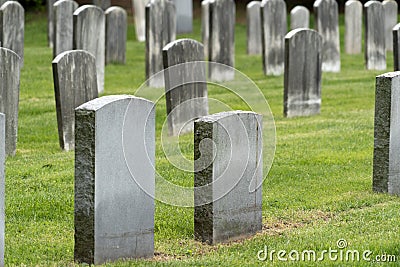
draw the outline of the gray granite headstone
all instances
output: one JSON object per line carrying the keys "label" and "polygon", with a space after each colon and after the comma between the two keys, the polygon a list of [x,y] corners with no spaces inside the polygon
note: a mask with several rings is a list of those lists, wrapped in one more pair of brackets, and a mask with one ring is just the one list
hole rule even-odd
{"label": "gray granite headstone", "polygon": [[284,73],[284,38],[287,31],[287,22],[286,5],[283,0],[264,0],[261,7],[262,11],[262,33],[263,63],[264,73],[267,75],[280,75]]}
{"label": "gray granite headstone", "polygon": [[7,48],[13,51],[18,54],[21,59],[20,66],[22,67],[24,63],[24,10],[22,6],[16,1],[8,1],[0,7],[0,43],[2,47]]}
{"label": "gray granite headstone", "polygon": [[194,239],[211,244],[239,239],[253,234],[262,229],[262,187],[256,188],[252,181],[259,181],[263,178],[262,169],[262,116],[252,112],[230,111],[202,117],[195,121],[194,146],[195,173],[194,178],[194,201],[195,205],[194,216]]}
{"label": "gray granite headstone", "polygon": [[139,42],[144,42],[145,40],[145,6],[147,5],[148,1],[149,0],[132,0],[132,4],[134,11],[134,15],[135,27],[136,37]]}
{"label": "gray granite headstone", "polygon": [[291,30],[293,30],[299,28],[309,28],[310,14],[309,10],[306,7],[302,6],[296,6],[291,10],[290,14],[291,16],[290,25]]}
{"label": "gray granite headstone", "polygon": [[174,3],[176,8],[177,22],[177,28],[176,30],[178,34],[181,33],[191,33],[193,29],[193,0],[173,0]]}
{"label": "gray granite headstone", "polygon": [[1,75],[0,90],[0,112],[5,114],[5,129],[6,133],[5,146],[6,155],[14,156],[16,152],[18,129],[18,116],[19,102],[20,80],[20,65],[21,59],[15,52],[5,48],[0,48],[0,71]]}
{"label": "gray granite headstone", "polygon": [[[182,39],[173,42],[164,47],[163,52],[163,58],[165,71],[164,75],[165,83],[167,115],[169,134],[175,136],[193,131],[193,120],[201,116],[208,115],[207,82],[206,84],[206,68],[204,60],[204,49],[202,44],[192,39]],[[191,64],[182,64],[189,62]]]}
{"label": "gray granite headstone", "polygon": [[109,9],[107,8],[111,7],[111,0],[93,0],[93,5],[97,6],[104,10]]}
{"label": "gray granite headstone", "polygon": [[105,96],[83,104],[75,110],[76,121],[75,132],[76,139],[75,158],[75,242],[74,254],[76,261],[91,264],[99,264],[120,259],[152,257],[154,252],[154,215],[155,205],[153,196],[155,192],[155,111],[153,103],[142,98],[120,95],[122,96]]}
{"label": "gray granite headstone", "polygon": [[53,44],[54,38],[54,24],[53,26],[54,20],[54,12],[53,8],[54,4],[59,0],[46,0],[47,19],[47,32],[48,44],[50,48],[52,48],[54,43]]}
{"label": "gray granite headstone", "polygon": [[394,65],[394,69],[395,71],[399,71],[400,69],[400,23],[393,28],[393,51]]}
{"label": "gray granite headstone", "polygon": [[83,50],[76,50],[72,51],[67,51],[62,53],[55,58],[52,63],[57,117],[59,139],[60,147],[66,151],[74,149],[74,109],[78,106],[97,97],[98,96],[96,75],[96,70],[95,59],[93,55]]}
{"label": "gray granite headstone", "polygon": [[86,50],[95,56],[96,60],[98,90],[101,94],[104,90],[104,80],[105,58],[105,16],[103,10],[97,6],[89,5],[85,5],[78,8],[73,14],[74,18],[74,49],[79,50]]}
{"label": "gray granite headstone", "polygon": [[399,155],[400,147],[400,72],[391,72],[376,77],[375,111],[374,134],[373,178],[373,190],[376,192],[383,192],[398,195],[400,195],[400,153]]}
{"label": "gray granite headstone", "polygon": [[261,27],[261,1],[251,1],[247,6],[247,54],[252,55],[261,55],[262,53]]}
{"label": "gray granite headstone", "polygon": [[127,12],[123,8],[119,7],[110,7],[105,11],[106,21],[106,56],[105,63],[117,63],[126,64],[126,53],[127,31]]}
{"label": "gray granite headstone", "polygon": [[209,62],[215,62],[220,64],[215,64],[211,63],[209,66],[209,76],[212,81],[228,81],[234,79],[234,69],[219,65],[223,64],[234,68],[235,54],[235,26],[236,8],[234,0],[215,0],[209,2],[209,27],[210,32],[209,35],[209,53],[208,51]]}
{"label": "gray granite headstone", "polygon": [[323,38],[323,49],[322,70],[328,72],[340,72],[341,67],[340,54],[340,40],[338,14],[338,5],[336,0],[318,0],[314,2],[314,6],[315,22],[314,20],[315,29],[320,33]]}
{"label": "gray granite headstone", "polygon": [[368,1],[364,6],[364,21],[365,33],[364,48],[366,69],[371,70],[386,70],[386,60],[385,37],[384,22],[383,18],[384,14],[382,3],[377,1]]}
{"label": "gray granite headstone", "polygon": [[54,14],[53,15],[54,30],[53,35],[54,35],[53,50],[53,56],[54,58],[61,53],[65,51],[73,50],[73,15],[74,11],[78,8],[78,4],[74,1],[70,0],[59,0],[54,4],[53,9]]}
{"label": "gray granite headstone", "polygon": [[4,262],[5,240],[5,160],[6,156],[5,151],[5,137],[6,139],[5,130],[5,115],[2,113],[0,113],[0,266],[4,267]]}
{"label": "gray granite headstone", "polygon": [[164,46],[176,39],[176,10],[173,2],[166,0],[151,0],[146,7],[146,79],[148,79],[148,86],[155,87],[164,87],[164,79],[162,75],[157,75],[151,79],[149,78],[163,70],[163,65],[162,50]]}
{"label": "gray granite headstone", "polygon": [[305,29],[297,29],[288,33],[285,38],[285,64],[284,87],[284,117],[308,116],[320,113],[321,101],[322,47],[322,38],[319,33],[313,30]]}
{"label": "gray granite headstone", "polygon": [[382,2],[384,11],[385,39],[386,50],[389,51],[393,51],[393,39],[392,30],[394,26],[398,23],[398,5],[396,1],[392,0],[386,0]]}
{"label": "gray granite headstone", "polygon": [[208,59],[209,44],[210,24],[209,26],[210,21],[209,16],[209,4],[210,0],[203,0],[201,3],[201,28],[202,42],[204,46],[204,54],[206,59]]}
{"label": "gray granite headstone", "polygon": [[362,14],[363,10],[362,3],[357,0],[351,0],[346,2],[345,7],[345,52],[348,54],[360,54],[362,51]]}

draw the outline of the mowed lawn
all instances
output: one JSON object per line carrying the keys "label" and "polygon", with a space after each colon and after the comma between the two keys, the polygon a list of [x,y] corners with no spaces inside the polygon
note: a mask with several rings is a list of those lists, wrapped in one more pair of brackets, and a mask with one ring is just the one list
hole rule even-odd
{"label": "mowed lawn", "polygon": [[[241,266],[258,265],[341,265],[357,265],[372,266],[373,262],[361,262],[332,261],[326,256],[324,262],[281,262],[274,254],[274,261],[259,261],[256,254],[267,246],[269,251],[314,250],[319,253],[330,248],[337,249],[337,241],[344,238],[347,242],[347,249],[373,252],[371,259],[378,255],[395,255],[400,257],[400,198],[372,192],[373,121],[374,114],[375,76],[383,72],[365,71],[363,55],[347,55],[342,52],[342,71],[338,73],[323,73],[321,115],[303,118],[287,119],[283,117],[283,77],[265,77],[262,70],[261,56],[246,56],[246,26],[239,22],[236,27],[236,68],[251,78],[259,87],[268,101],[274,116],[276,125],[276,151],[273,165],[263,185],[263,231],[254,237],[239,242],[210,246],[195,242],[193,238],[193,208],[180,208],[156,202],[155,229],[155,258],[147,260],[120,261],[107,266],[154,265]],[[74,235],[73,213],[74,193],[74,152],[61,152],[58,142],[52,71],[52,50],[47,47],[46,32],[46,21],[44,13],[27,13],[25,33],[25,63],[21,75],[21,82],[18,147],[16,156],[7,158],[6,165],[6,243],[5,260],[7,265],[44,266],[60,266],[73,265]],[[145,80],[145,44],[135,41],[133,23],[130,17],[127,48],[127,65],[107,65],[105,73],[105,94],[134,94],[136,90]],[[156,156],[157,171],[178,184],[189,185],[193,183],[193,174],[181,171],[173,167],[164,158],[158,135]],[[246,105],[240,103],[229,91],[209,89],[209,97],[234,103],[235,108],[246,109]],[[193,150],[192,138],[189,134],[181,139],[183,152],[188,158],[192,158]],[[161,102],[157,107],[157,130],[160,131],[165,115],[165,104]],[[194,33],[177,37],[189,37],[200,41],[200,19],[194,21]],[[393,70],[392,53],[388,53],[388,71]],[[343,49],[344,22],[341,16],[341,44]]]}

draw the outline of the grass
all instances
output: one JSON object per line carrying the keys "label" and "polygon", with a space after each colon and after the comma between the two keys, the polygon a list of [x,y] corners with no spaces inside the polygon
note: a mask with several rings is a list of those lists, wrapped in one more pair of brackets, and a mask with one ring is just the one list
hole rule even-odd
{"label": "grass", "polygon": [[[283,77],[267,77],[263,75],[260,56],[246,56],[245,25],[239,23],[236,27],[236,68],[250,77],[259,87],[269,102],[276,124],[277,147],[273,165],[263,185],[263,231],[252,238],[238,242],[209,246],[193,241],[193,209],[175,207],[157,202],[155,217],[155,258],[148,260],[120,261],[106,266],[157,265],[228,266],[265,265],[290,265],[290,262],[269,261],[259,262],[256,253],[268,246],[269,250],[298,250],[313,249],[320,252],[325,249],[335,249],[337,240],[345,237],[349,249],[372,250],[374,256],[384,254],[400,256],[400,212],[400,202],[398,198],[384,194],[372,193],[373,124],[375,76],[382,72],[365,71],[363,55],[347,55],[342,52],[342,71],[336,74],[323,73],[322,106],[321,115],[304,118],[287,119],[283,117]],[[44,266],[60,266],[73,265],[73,211],[74,153],[59,150],[51,65],[51,49],[46,46],[46,22],[43,14],[27,13],[25,40],[25,64],[21,74],[21,86],[18,147],[16,156],[6,158],[6,244],[5,259],[7,265]],[[106,66],[105,87],[106,94],[133,94],[144,81],[144,44],[135,41],[132,21],[130,17],[126,65]],[[192,185],[192,175],[173,168],[165,159],[157,137],[157,171],[165,175],[168,180],[184,185]],[[226,91],[212,87],[209,91],[209,97],[221,99],[239,109],[247,107]],[[189,134],[181,139],[182,150],[188,158],[192,157],[192,138]],[[343,265],[347,262],[325,260],[319,263],[309,262],[295,262],[291,265]],[[161,102],[157,108],[157,128],[159,131],[165,116],[165,105]],[[200,40],[200,21],[196,19],[194,25],[195,33],[181,36]],[[350,262],[349,265],[371,266],[371,262]],[[388,71],[393,69],[392,54],[388,53]],[[341,17],[341,37],[343,49],[343,18]]]}

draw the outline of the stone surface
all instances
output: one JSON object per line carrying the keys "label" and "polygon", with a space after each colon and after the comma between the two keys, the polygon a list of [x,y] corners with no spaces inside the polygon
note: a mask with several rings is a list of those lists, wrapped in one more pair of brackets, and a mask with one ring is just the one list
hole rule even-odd
{"label": "stone surface", "polygon": [[208,59],[209,44],[210,24],[209,26],[210,21],[209,12],[209,0],[203,0],[201,3],[201,29],[202,41],[204,48],[204,54],[206,59]]}
{"label": "stone surface", "polygon": [[399,71],[400,69],[400,23],[393,28],[393,51],[394,65],[394,69],[395,71]]}
{"label": "stone surface", "polygon": [[[146,7],[146,79],[148,79],[159,72],[163,70],[163,65],[162,50],[165,45],[175,40],[176,36],[176,10],[173,2],[166,0],[151,0]],[[164,87],[164,79],[163,75],[157,75],[148,81],[148,86],[155,87]]]}
{"label": "stone surface", "polygon": [[290,15],[291,15],[290,26],[291,30],[293,30],[299,28],[309,28],[310,14],[309,10],[306,7],[302,6],[296,6],[291,10]]}
{"label": "stone surface", "polygon": [[321,85],[322,63],[322,38],[319,33],[313,30],[303,29],[297,29],[288,33],[285,38],[285,64],[284,87],[284,117],[308,116],[320,113],[321,103]]}
{"label": "stone surface", "polygon": [[209,76],[212,81],[228,81],[234,79],[234,69],[219,65],[223,64],[234,68],[235,54],[235,31],[234,33],[235,26],[236,8],[234,0],[216,0],[209,2],[209,25],[210,29],[209,38],[209,49],[208,56],[210,62],[215,62],[221,64],[215,64],[211,63],[209,66]]}
{"label": "stone surface", "polygon": [[262,50],[261,27],[261,1],[251,1],[247,6],[247,54],[252,55],[262,55]]}
{"label": "stone surface", "polygon": [[[207,82],[206,84],[206,68],[204,60],[204,49],[202,44],[194,40],[188,39],[182,39],[172,42],[163,48],[163,52],[166,98],[167,115],[169,134],[175,136],[193,131],[193,121],[201,116],[208,115]],[[179,64],[191,62],[193,63],[181,65]]]}
{"label": "stone surface", "polygon": [[135,27],[136,37],[138,41],[143,42],[145,41],[145,6],[147,5],[148,1],[149,0],[132,0],[132,4],[134,11],[134,15]]}
{"label": "stone surface", "polygon": [[194,196],[195,205],[194,216],[194,231],[196,240],[213,244],[238,239],[253,234],[262,229],[262,187],[255,188],[250,181],[262,179],[262,116],[253,112],[231,111],[202,117],[195,121],[194,148],[195,170],[194,183],[195,187]]}
{"label": "stone surface", "polygon": [[93,5],[100,7],[101,9],[106,10],[110,7],[111,7],[111,0],[93,0]]}
{"label": "stone surface", "polygon": [[384,20],[382,19],[384,15],[383,7],[381,2],[375,1],[368,1],[364,6],[364,21],[365,33],[364,48],[366,67],[369,70],[386,70],[386,58],[385,41]]}
{"label": "stone surface", "polygon": [[54,42],[53,44],[54,38],[54,12],[53,8],[54,4],[59,0],[46,0],[47,19],[47,31],[48,44],[52,49]]}
{"label": "stone surface", "polygon": [[0,7],[0,43],[2,47],[7,48],[13,51],[18,54],[21,59],[20,64],[21,68],[23,65],[24,59],[24,10],[22,6],[18,2],[14,1],[8,1]]}
{"label": "stone surface", "polygon": [[95,59],[93,55],[85,51],[79,50],[75,50],[73,51],[67,51],[62,53],[55,58],[52,63],[53,67],[53,75],[58,126],[59,143],[61,148],[68,151],[74,149],[74,124],[75,120],[74,115],[74,109],[80,105],[95,98],[98,96]]}
{"label": "stone surface", "polygon": [[261,7],[262,11],[262,37],[263,59],[264,74],[269,75],[280,75],[284,73],[284,38],[287,31],[287,24],[286,5],[283,0],[264,0]]}
{"label": "stone surface", "polygon": [[346,2],[345,7],[345,52],[348,54],[360,54],[362,51],[362,13],[363,11],[361,2],[356,0],[351,0]]}
{"label": "stone surface", "polygon": [[193,29],[193,1],[191,0],[173,0],[174,3],[176,8],[177,22],[176,26],[177,26],[176,30],[178,34],[181,33],[191,33]]}
{"label": "stone surface", "polygon": [[323,49],[322,70],[328,72],[340,72],[341,67],[340,54],[340,38],[338,22],[338,5],[336,0],[318,0],[314,2],[314,10],[315,18],[314,22],[315,28],[321,35],[323,39]]}
{"label": "stone surface", "polygon": [[373,178],[373,190],[376,192],[383,192],[398,195],[400,195],[400,155],[398,152],[400,148],[400,72],[391,72],[376,77],[375,111],[374,134]]}
{"label": "stone surface", "polygon": [[389,51],[393,51],[393,37],[392,30],[394,26],[398,23],[398,5],[396,1],[392,0],[386,0],[382,2],[384,11],[384,16],[385,38],[385,42],[386,50]]}
{"label": "stone surface", "polygon": [[106,54],[105,63],[117,63],[126,64],[126,52],[127,30],[127,12],[123,8],[119,7],[111,7],[106,10],[105,14],[106,18]]}
{"label": "stone surface", "polygon": [[98,7],[90,5],[85,5],[78,8],[74,13],[74,49],[79,50],[86,50],[95,56],[96,60],[98,91],[101,94],[104,90],[104,79],[105,57],[105,16],[103,10]]}
{"label": "stone surface", "polygon": [[16,152],[18,129],[18,116],[19,102],[20,78],[21,58],[14,52],[5,48],[0,48],[0,69],[2,79],[0,85],[0,113],[5,114],[5,129],[6,133],[5,146],[6,155],[14,156]]}
{"label": "stone surface", "polygon": [[2,113],[0,113],[0,266],[4,267],[4,262],[5,240],[5,160],[6,156],[5,151],[5,137],[6,139],[5,130],[5,115]]}
{"label": "stone surface", "polygon": [[83,104],[75,110],[76,122],[75,177],[75,244],[74,253],[76,261],[91,264],[100,264],[118,259],[152,257],[154,252],[154,215],[155,171],[155,111],[153,103],[144,99],[123,95],[121,96],[105,96]]}
{"label": "stone surface", "polygon": [[74,1],[70,0],[59,0],[54,4],[53,9],[54,14],[53,15],[54,32],[53,51],[53,56],[54,58],[61,53],[65,51],[73,50],[73,15],[74,11],[78,8],[78,4]]}

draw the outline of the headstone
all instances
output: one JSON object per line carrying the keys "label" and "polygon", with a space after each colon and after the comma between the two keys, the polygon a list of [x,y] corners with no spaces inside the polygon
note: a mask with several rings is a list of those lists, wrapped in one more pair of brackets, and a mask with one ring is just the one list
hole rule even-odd
{"label": "headstone", "polygon": [[[204,49],[202,44],[194,40],[188,39],[182,39],[173,42],[164,47],[163,51],[166,98],[167,116],[169,135],[176,136],[193,131],[193,122],[197,117],[208,115],[207,83],[206,82],[206,68],[204,60]],[[189,62],[191,64],[182,64]]]}
{"label": "headstone", "polygon": [[362,3],[357,0],[351,0],[346,2],[345,7],[345,50],[347,54],[360,54],[362,51]]}
{"label": "headstone", "polygon": [[0,266],[4,266],[4,262],[5,240],[5,160],[6,156],[5,149],[5,137],[6,139],[5,130],[5,115],[2,113],[0,113]]}
{"label": "headstone", "polygon": [[152,257],[154,252],[154,213],[155,205],[153,196],[155,191],[155,111],[153,103],[144,99],[131,96],[105,96],[83,104],[75,110],[76,122],[75,179],[75,244],[74,253],[76,261],[91,264],[100,264],[119,259]]}
{"label": "headstone", "polygon": [[195,208],[194,213],[194,233],[196,240],[213,244],[237,239],[253,234],[262,229],[262,187],[257,187],[252,181],[262,179],[262,116],[252,112],[230,111],[202,117],[195,121],[194,148],[195,169],[194,184],[195,188],[194,195]]}
{"label": "headstone", "polygon": [[365,30],[365,38],[364,42],[365,46],[364,50],[365,56],[366,68],[369,70],[386,70],[386,60],[385,39],[384,22],[383,18],[384,14],[382,3],[377,1],[368,1],[364,6],[365,11],[364,14],[365,24],[364,22]]}
{"label": "headstone", "polygon": [[261,27],[261,1],[251,1],[247,6],[247,54],[252,55],[262,55],[262,50]]}
{"label": "headstone", "polygon": [[51,49],[53,47],[54,35],[54,24],[53,26],[54,18],[54,13],[53,8],[54,4],[59,0],[46,0],[47,18],[47,30],[48,44]]}
{"label": "headstone", "polygon": [[262,11],[262,32],[263,62],[264,73],[267,75],[280,75],[284,73],[284,39],[287,32],[287,24],[286,5],[284,0],[264,0],[261,7]]}
{"label": "headstone", "polygon": [[176,30],[178,34],[181,33],[191,33],[193,29],[193,5],[192,0],[173,0],[174,3],[176,8],[177,22],[176,26],[178,26]]}
{"label": "headstone", "polygon": [[85,5],[78,8],[74,13],[74,49],[79,50],[86,50],[95,56],[96,60],[98,91],[101,94],[104,90],[104,79],[105,57],[105,16],[103,10],[98,7],[91,5]]}
{"label": "headstone", "polygon": [[0,71],[1,75],[0,92],[0,112],[5,114],[5,129],[6,133],[5,146],[6,155],[14,156],[16,152],[18,129],[18,116],[19,102],[20,80],[20,65],[21,59],[15,52],[5,48],[0,48]]}
{"label": "headstone", "polygon": [[126,64],[126,52],[127,30],[127,12],[123,8],[119,7],[111,7],[105,11],[106,21],[106,56],[105,63],[117,63]]}
{"label": "headstone", "polygon": [[[210,29],[209,38],[209,50],[208,54],[210,63],[209,68],[209,76],[212,81],[228,81],[234,79],[234,69],[219,65],[223,64],[234,68],[235,48],[235,39],[234,35],[235,31],[235,24],[236,8],[234,0],[215,0],[209,2],[209,25]],[[218,64],[213,64],[213,62],[220,63]]]}
{"label": "headstone", "polygon": [[340,58],[340,39],[339,35],[338,14],[338,5],[336,0],[318,0],[314,2],[315,28],[321,35],[323,39],[323,47],[322,70],[328,72],[340,72],[341,65]]}
{"label": "headstone", "polygon": [[145,40],[145,6],[147,5],[148,1],[149,0],[132,0],[132,4],[134,11],[134,15],[135,27],[136,37],[139,42],[144,42]]}
{"label": "headstone", "polygon": [[393,28],[393,51],[394,65],[394,69],[395,71],[399,71],[400,69],[400,23]]}
{"label": "headstone", "polygon": [[322,48],[322,38],[319,33],[313,30],[303,29],[297,29],[288,33],[285,38],[285,64],[284,87],[284,117],[308,116],[320,113],[321,101]]}
{"label": "headstone", "polygon": [[111,7],[111,0],[93,0],[93,5],[100,7],[101,9],[105,11],[106,10],[110,7]]}
{"label": "headstone", "polygon": [[0,43],[2,47],[7,48],[15,52],[21,58],[20,65],[22,68],[24,60],[23,61],[24,55],[24,10],[22,6],[16,1],[8,1],[0,7]]}
{"label": "headstone", "polygon": [[146,79],[148,79],[148,86],[155,87],[163,87],[164,83],[164,79],[162,75],[157,75],[151,79],[149,78],[163,70],[162,50],[165,45],[175,40],[176,36],[176,10],[173,2],[166,0],[150,0],[149,4],[146,7]]}
{"label": "headstone", "polygon": [[398,23],[398,5],[396,1],[392,0],[386,0],[382,2],[384,11],[384,16],[383,21],[384,19],[385,35],[385,40],[386,50],[389,51],[393,51],[393,39],[392,30],[394,26]]}
{"label": "headstone", "polygon": [[290,26],[291,30],[293,30],[299,28],[309,28],[310,14],[309,10],[306,7],[302,6],[295,6],[291,11],[290,13],[291,17],[291,24],[290,22],[291,28]]}
{"label": "headstone", "polygon": [[375,111],[374,134],[373,178],[373,190],[376,192],[383,192],[391,194],[400,195],[400,155],[398,152],[400,149],[400,139],[398,138],[400,133],[400,72],[391,72],[376,77]]}
{"label": "headstone", "polygon": [[74,1],[70,0],[59,0],[53,5],[54,29],[53,56],[54,58],[58,55],[63,52],[68,51],[73,49],[73,15],[74,11],[78,8],[78,4]]}
{"label": "headstone", "polygon": [[53,67],[53,75],[55,95],[58,129],[60,147],[66,151],[74,149],[74,124],[75,120],[74,115],[74,109],[80,105],[95,98],[98,96],[96,74],[95,57],[86,51],[78,50],[68,51],[62,53],[55,58],[52,63]]}
{"label": "headstone", "polygon": [[206,59],[208,58],[209,44],[210,24],[209,26],[210,21],[209,12],[209,5],[210,1],[208,0],[203,0],[201,3],[201,28],[202,42],[204,46],[204,54]]}

